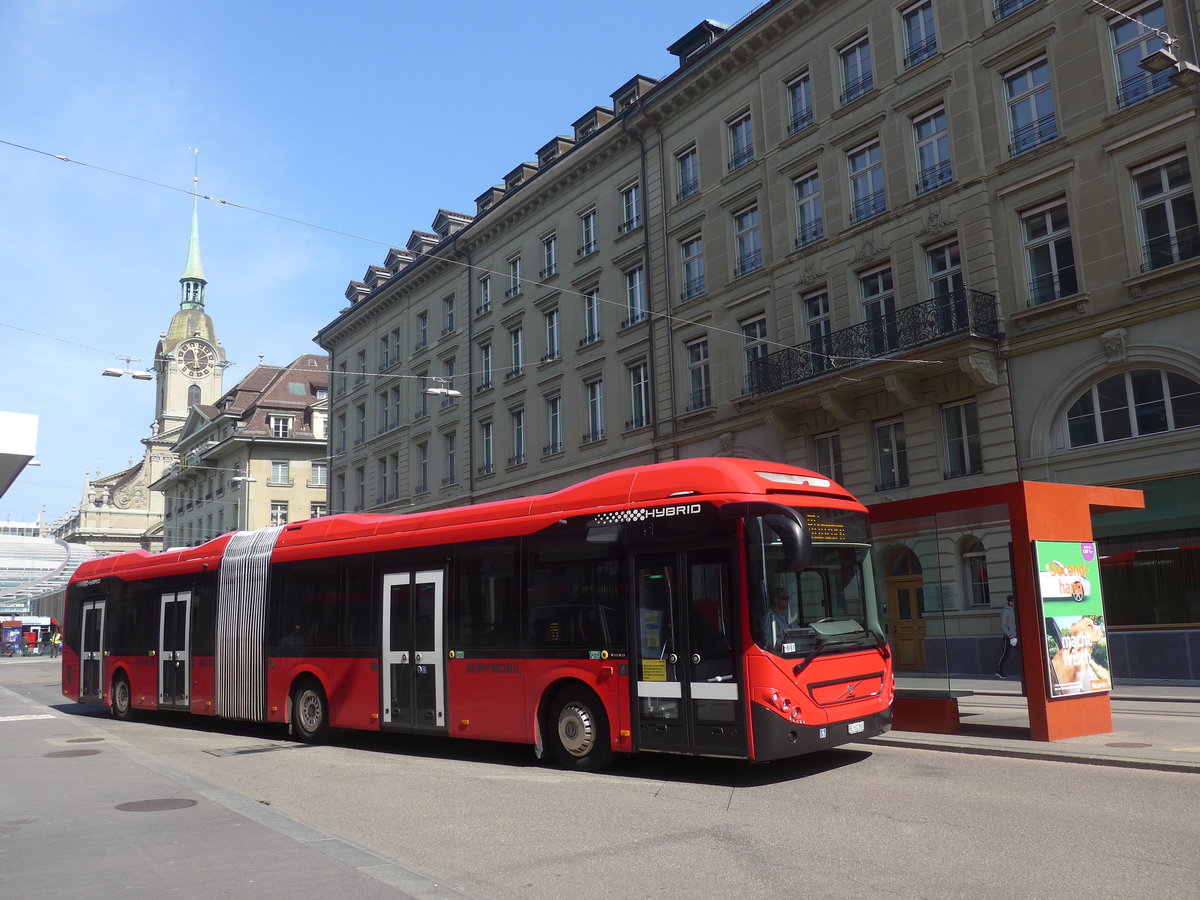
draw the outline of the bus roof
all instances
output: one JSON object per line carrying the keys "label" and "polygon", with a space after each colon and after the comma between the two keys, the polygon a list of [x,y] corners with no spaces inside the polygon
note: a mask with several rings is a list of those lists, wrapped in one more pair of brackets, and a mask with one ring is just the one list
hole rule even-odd
{"label": "bus roof", "polygon": [[[276,542],[276,551],[289,558],[303,558],[305,546],[354,541],[356,553],[383,547],[409,547],[533,533],[567,516],[606,512],[624,508],[700,499],[718,504],[766,496],[785,505],[819,505],[867,512],[845,488],[814,472],[784,464],[751,459],[706,457],[643,465],[609,472],[548,494],[404,514],[339,514],[285,525]],[[155,555],[141,550],[86,561],[76,571],[72,582],[152,568],[162,576],[217,568],[231,535],[224,535],[197,547],[169,550]]]}

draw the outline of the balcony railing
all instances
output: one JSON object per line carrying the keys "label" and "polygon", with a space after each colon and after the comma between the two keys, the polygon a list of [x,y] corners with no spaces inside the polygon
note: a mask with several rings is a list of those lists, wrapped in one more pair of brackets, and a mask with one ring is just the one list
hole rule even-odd
{"label": "balcony railing", "polygon": [[728,171],[732,172],[746,165],[755,159],[755,151],[753,145],[750,145],[733,150],[731,154],[728,165]]}
{"label": "balcony railing", "polygon": [[624,234],[641,226],[641,215],[635,215],[621,223],[618,227],[619,234]]}
{"label": "balcony railing", "polygon": [[999,21],[1003,19],[1022,8],[1031,4],[1035,0],[996,0],[993,9],[994,20]]}
{"label": "balcony railing", "polygon": [[580,258],[594,253],[598,248],[598,241],[594,239],[585,241],[577,250],[577,254]]}
{"label": "balcony railing", "polygon": [[905,68],[911,68],[937,54],[937,43],[936,36],[930,36],[930,37],[911,46],[908,50],[905,56]]}
{"label": "balcony railing", "polygon": [[542,455],[545,456],[555,455],[564,452],[564,444],[560,441],[556,441],[543,446],[542,451]]}
{"label": "balcony railing", "polygon": [[814,120],[814,115],[812,107],[805,107],[795,111],[788,125],[788,134],[794,134],[806,128],[812,124]]}
{"label": "balcony railing", "polygon": [[703,387],[690,392],[687,408],[689,412],[706,408],[712,405],[711,387]]}
{"label": "balcony railing", "polygon": [[1181,228],[1173,234],[1166,234],[1152,238],[1143,245],[1143,254],[1142,271],[1146,272],[1197,257],[1200,253],[1200,233],[1196,224]]}
{"label": "balcony railing", "polygon": [[763,267],[762,249],[757,249],[739,255],[736,261],[735,272],[735,276],[741,276],[760,269]]}
{"label": "balcony railing", "polygon": [[706,289],[704,276],[702,275],[685,282],[684,287],[681,293],[681,300],[687,301],[703,295]]}
{"label": "balcony railing", "polygon": [[590,431],[582,435],[582,443],[587,444],[594,443],[605,439],[605,433],[603,429]]}
{"label": "balcony railing", "polygon": [[1058,137],[1055,115],[1051,113],[1035,121],[1016,129],[1012,133],[1009,148],[1010,156],[1016,156]]}
{"label": "balcony railing", "polygon": [[685,199],[699,192],[699,183],[698,178],[691,178],[684,182],[680,185],[676,195],[677,202]]}
{"label": "balcony railing", "polygon": [[650,426],[650,419],[648,414],[642,414],[625,421],[625,430],[633,430]]}
{"label": "balcony railing", "polygon": [[921,171],[916,186],[917,193],[925,193],[934,189],[950,183],[953,179],[950,160],[945,160]]}
{"label": "balcony railing", "polygon": [[1078,285],[1075,266],[1067,266],[1055,272],[1037,276],[1029,283],[1029,306],[1035,306],[1051,302],[1078,293]]}
{"label": "balcony railing", "polygon": [[631,310],[628,317],[623,320],[620,327],[623,329],[642,322],[646,320],[648,313],[644,310]]}
{"label": "balcony railing", "polygon": [[854,201],[851,210],[851,223],[858,223],[883,213],[887,209],[885,193],[882,189],[872,194]]}
{"label": "balcony railing", "polygon": [[515,284],[505,290],[505,297],[509,299],[519,296],[523,293],[523,284]]}
{"label": "balcony railing", "polygon": [[558,268],[556,263],[552,263],[540,270],[539,277],[545,279],[553,276],[557,274]]}
{"label": "balcony railing", "polygon": [[769,393],[838,371],[851,369],[892,353],[915,349],[955,336],[975,336],[996,340],[999,333],[995,299],[993,295],[968,289],[962,289],[796,346],[773,353],[754,361],[752,376],[753,392],[759,395]]}
{"label": "balcony railing", "polygon": [[855,100],[869,92],[873,89],[873,73],[870,72],[857,79],[846,84],[841,94],[841,105],[845,105]]}
{"label": "balcony railing", "polygon": [[823,219],[817,219],[813,221],[805,223],[799,228],[795,243],[797,248],[805,247],[824,238],[824,230]]}
{"label": "balcony railing", "polygon": [[1119,83],[1117,99],[1119,108],[1125,108],[1160,92],[1172,86],[1169,77],[1172,72],[1168,69],[1156,73],[1138,72],[1124,79]]}

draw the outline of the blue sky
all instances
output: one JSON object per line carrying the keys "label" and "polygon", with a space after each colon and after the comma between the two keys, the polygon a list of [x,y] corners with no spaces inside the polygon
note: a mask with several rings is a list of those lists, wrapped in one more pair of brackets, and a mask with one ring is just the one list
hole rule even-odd
{"label": "blue sky", "polygon": [[[200,193],[370,240],[353,239],[224,205],[201,202],[200,232],[207,307],[231,361],[224,383],[230,388],[259,361],[281,365],[315,348],[311,338],[343,307],[346,284],[383,260],[388,246],[404,247],[412,229],[428,230],[439,207],[473,214],[475,198],[593,106],[610,104],[609,94],[637,73],[661,79],[676,67],[665,48],[706,17],[732,24],[752,10],[755,0],[610,0],[605,4],[486,2],[199,2],[188,4],[147,0],[8,0],[0,5],[0,179],[0,410],[39,415],[38,468],[28,468],[0,500],[0,520],[55,519],[80,502],[85,473],[119,471],[140,455],[154,412],[153,383],[100,377],[107,366],[150,367],[155,344],[178,306],[190,219],[193,147],[199,148]],[[171,190],[106,172],[104,168],[181,189]]]}

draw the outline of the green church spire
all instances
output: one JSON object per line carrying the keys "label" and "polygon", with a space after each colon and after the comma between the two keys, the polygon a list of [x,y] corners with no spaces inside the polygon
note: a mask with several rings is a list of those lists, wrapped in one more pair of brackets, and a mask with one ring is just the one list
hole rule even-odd
{"label": "green church spire", "polygon": [[[193,179],[193,210],[187,260],[184,272],[180,280],[182,288],[180,309],[204,309],[204,289],[206,281],[201,265],[200,258],[198,228],[198,172]],[[197,156],[197,170],[198,168],[198,150],[192,150]]]}

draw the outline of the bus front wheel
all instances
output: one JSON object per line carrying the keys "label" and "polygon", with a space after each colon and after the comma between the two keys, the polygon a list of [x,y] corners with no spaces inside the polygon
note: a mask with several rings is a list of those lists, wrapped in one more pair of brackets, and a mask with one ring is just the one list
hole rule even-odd
{"label": "bus front wheel", "polygon": [[559,763],[566,768],[587,771],[596,771],[607,765],[613,757],[607,719],[603,706],[594,693],[582,687],[573,686],[565,688],[557,694],[551,707],[549,721],[549,736],[553,751]]}
{"label": "bus front wheel", "polygon": [[329,719],[328,702],[321,686],[315,679],[307,678],[295,687],[292,698],[292,720],[295,731],[300,741],[307,743],[320,743],[326,739],[329,729]]}
{"label": "bus front wheel", "polygon": [[111,691],[111,707],[113,716],[120,721],[128,721],[132,719],[133,713],[130,684],[127,677],[123,674],[117,674],[113,681]]}

